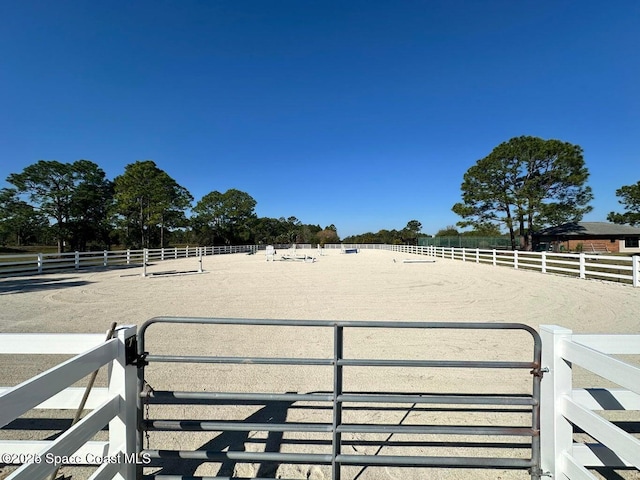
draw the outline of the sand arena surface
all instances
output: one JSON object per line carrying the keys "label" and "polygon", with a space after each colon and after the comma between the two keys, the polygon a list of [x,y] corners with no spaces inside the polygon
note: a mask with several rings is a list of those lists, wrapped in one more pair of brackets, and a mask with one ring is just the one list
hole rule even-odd
{"label": "sand arena surface", "polygon": [[[404,258],[425,258],[395,252],[364,250],[357,254],[343,255],[337,250],[328,250],[325,255],[297,250],[316,257],[316,263],[265,261],[265,252],[203,257],[204,274],[140,276],[141,268],[71,272],[0,279],[0,332],[104,332],[114,320],[120,325],[139,324],[155,316],[341,320],[519,322],[538,328],[540,324],[557,324],[581,333],[639,333],[640,290],[620,284],[578,279],[439,258],[435,263],[401,263]],[[277,356],[299,355],[328,359],[332,354],[332,333],[329,329],[277,327],[151,326],[147,348],[154,353]],[[495,332],[458,333],[397,331],[383,333],[366,330],[345,334],[345,356],[398,358],[487,359],[531,361],[531,340],[527,334]],[[148,367],[148,382],[156,389],[224,391],[250,391],[257,387],[274,392],[307,392],[331,390],[331,368],[322,367],[191,366],[158,364]],[[495,371],[470,372],[415,369],[345,369],[345,390],[528,393],[531,382],[529,372]],[[150,448],[224,448],[262,450],[270,440],[264,433],[253,432],[222,439],[215,433],[155,433],[150,440]],[[343,478],[375,479],[380,478],[529,478],[525,472],[506,471],[432,470],[410,470],[344,468]],[[406,407],[398,410],[364,412],[352,421],[412,424],[464,424],[465,413]],[[237,419],[330,422],[330,411],[291,408],[287,411],[251,406],[217,407],[216,418]],[[57,356],[25,359],[3,358],[0,385],[14,385],[62,360]],[[206,465],[199,468],[191,462],[181,462],[188,475],[275,475],[275,470],[255,465]],[[461,438],[457,447],[447,446],[420,447],[419,454],[444,455],[501,455],[470,444],[470,438]],[[154,407],[154,418],[211,418],[211,407]],[[327,435],[286,436],[280,447],[283,451],[314,451]],[[148,267],[147,273],[195,271],[199,267],[197,258],[158,262]],[[325,468],[283,465],[276,473],[284,478],[330,478]],[[522,414],[515,412],[501,416],[489,415],[485,422],[502,425],[523,420]],[[345,453],[377,454],[378,448],[365,444],[349,446]],[[577,370],[575,383],[593,386],[593,377]],[[384,439],[389,435],[351,435],[348,440]],[[528,456],[528,449],[514,448],[506,456]],[[387,446],[379,454],[404,453]],[[70,469],[75,478],[83,478],[80,469]],[[408,440],[396,434],[391,440]],[[319,452],[329,451],[325,444]]]}

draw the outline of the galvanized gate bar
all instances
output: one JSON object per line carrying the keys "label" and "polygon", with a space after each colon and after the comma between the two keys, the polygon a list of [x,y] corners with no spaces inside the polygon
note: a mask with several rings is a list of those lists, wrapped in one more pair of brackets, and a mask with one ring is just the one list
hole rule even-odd
{"label": "galvanized gate bar", "polygon": [[184,450],[144,450],[145,455],[152,459],[173,458],[216,461],[235,460],[249,462],[283,462],[295,464],[320,464],[329,465],[332,461],[332,455],[328,454],[295,453],[265,452],[228,451]]}
{"label": "galvanized gate bar", "polygon": [[476,395],[472,396],[454,395],[439,395],[435,394],[421,395],[377,395],[373,394],[365,395],[360,395],[347,394],[339,396],[339,401],[343,402],[362,403],[407,403],[430,404],[480,405],[508,405],[531,406],[538,405],[539,402],[531,397],[524,396],[520,397]]}
{"label": "galvanized gate bar", "polygon": [[[339,326],[345,328],[379,328],[386,329],[390,328],[439,329],[466,330],[520,330],[529,332],[534,340],[534,344],[541,348],[540,337],[535,329],[527,325],[519,323],[458,322],[418,322],[384,321],[308,320],[260,319],[218,318],[184,317],[167,317],[159,316],[144,322],[139,331],[139,339],[143,339],[145,330],[153,324],[160,323],[185,324],[208,324],[282,326],[325,327]],[[144,344],[139,346],[139,351],[144,351]]]}
{"label": "galvanized gate bar", "polygon": [[436,467],[443,466],[451,468],[485,468],[525,469],[534,467],[534,462],[530,459],[519,459],[499,457],[475,457],[415,456],[392,456],[378,455],[374,456],[364,455],[339,455],[338,460],[342,464],[366,466],[370,465],[381,466],[394,466],[421,467],[427,466]]}
{"label": "galvanized gate bar", "polygon": [[[541,368],[541,341],[536,331],[529,326],[517,323],[439,322],[371,322],[304,320],[177,318],[170,317],[158,317],[145,322],[139,330],[137,358],[139,391],[139,452],[154,458],[179,458],[209,461],[220,461],[300,463],[332,465],[332,480],[340,480],[340,465],[475,468],[499,468],[528,469],[532,479],[539,480],[541,476],[540,465],[539,421]],[[238,325],[333,328],[333,358],[239,357],[165,355],[150,355],[145,348],[145,334],[148,327],[154,323]],[[502,330],[519,330],[529,332],[533,341],[533,358],[532,362],[512,361],[476,361],[371,359],[343,359],[344,328],[409,329]],[[201,363],[263,365],[304,365],[333,366],[333,392],[297,393],[264,393],[149,391],[145,389],[144,366],[151,362]],[[451,394],[380,392],[356,393],[342,392],[344,367],[407,367],[509,369],[529,369],[532,376],[532,394]],[[531,459],[461,457],[382,455],[346,455],[341,452],[342,433],[354,433],[519,436],[531,437]],[[342,413],[345,403],[388,404],[418,404],[527,406],[531,416],[531,426],[398,425],[342,424]],[[191,451],[142,450],[143,430],[310,432],[331,433],[331,454],[230,451],[226,452],[201,450]],[[332,423],[248,423],[233,421],[141,419],[143,402],[157,404],[227,404],[237,402],[254,405],[269,402],[331,402]],[[156,478],[198,478],[166,475],[160,475]],[[521,411],[487,409],[486,412],[498,412]],[[381,447],[388,442],[379,442]]]}
{"label": "galvanized gate bar", "polygon": [[147,355],[146,362],[187,363],[236,364],[291,365],[322,365],[329,366],[334,364],[333,360],[329,359],[300,358],[274,357],[214,357],[192,356]]}
{"label": "galvanized gate bar", "polygon": [[483,435],[504,436],[532,436],[536,434],[530,427],[492,426],[477,426],[441,425],[408,425],[386,424],[369,425],[359,424],[343,424],[337,427],[338,431],[345,433],[387,433],[410,434],[463,435]]}
{"label": "galvanized gate bar", "polygon": [[534,362],[517,362],[495,361],[457,361],[435,360],[389,360],[367,359],[343,359],[338,361],[338,364],[344,366],[364,366],[419,367],[456,368],[475,368],[498,369],[517,369],[536,368]]}
{"label": "galvanized gate bar", "polygon": [[[538,401],[530,396],[485,395],[425,394],[416,395],[412,394],[385,395],[377,394],[344,394],[338,396],[338,402],[363,403],[443,404],[458,405],[494,405],[531,406],[538,405]],[[314,393],[306,394],[249,393],[213,392],[148,391],[144,391],[140,394],[142,398],[148,398],[150,404],[199,404],[206,400],[229,400],[267,402],[279,401],[284,402],[333,402],[335,395]]]}
{"label": "galvanized gate bar", "polygon": [[326,423],[251,423],[240,421],[221,421],[199,420],[149,420],[143,422],[143,427],[151,431],[177,431],[181,430],[188,431],[250,431],[283,432],[291,431],[300,432],[332,432],[332,424]]}
{"label": "galvanized gate bar", "polygon": [[[251,431],[284,432],[290,431],[301,432],[333,432],[332,424],[326,423],[248,423],[240,421],[179,420],[156,420],[143,421],[142,425],[149,431]],[[337,431],[344,433],[385,433],[418,434],[474,435],[531,436],[536,434],[530,427],[492,426],[465,426],[453,425],[449,426],[441,425],[398,425],[394,424],[384,425],[342,424],[337,427]]]}
{"label": "galvanized gate bar", "polygon": [[[534,362],[479,361],[456,361],[434,360],[405,360],[369,359],[340,359],[337,364],[343,366],[374,366],[397,367],[427,367],[450,368],[475,368],[498,369],[512,369],[535,368]],[[320,365],[329,366],[334,364],[334,360],[330,359],[312,358],[268,357],[216,357],[173,355],[146,355],[146,361],[150,363],[162,362],[169,363],[189,363],[230,364],[297,365]]]}
{"label": "galvanized gate bar", "polygon": [[331,402],[334,398],[334,394],[317,394],[313,393],[305,394],[298,394],[288,393],[284,394],[270,393],[241,393],[219,392],[191,392],[169,391],[144,391],[140,393],[140,398],[148,398],[153,401],[149,403],[164,404],[189,404],[192,402],[200,404],[202,401],[211,400],[223,401],[228,400],[266,402],[273,402],[277,401],[284,402]]}
{"label": "galvanized gate bar", "polygon": [[[459,457],[431,456],[345,455],[339,454],[336,461],[341,464],[368,466],[440,466],[466,468],[502,468],[523,469],[533,467],[532,459],[518,459],[502,457]],[[218,461],[233,460],[248,462],[276,462],[296,464],[320,464],[327,465],[331,464],[332,455],[326,454],[281,453],[263,452],[225,451],[220,452],[199,450],[195,451],[185,450],[144,450],[145,455],[152,459],[161,459],[165,458]]]}

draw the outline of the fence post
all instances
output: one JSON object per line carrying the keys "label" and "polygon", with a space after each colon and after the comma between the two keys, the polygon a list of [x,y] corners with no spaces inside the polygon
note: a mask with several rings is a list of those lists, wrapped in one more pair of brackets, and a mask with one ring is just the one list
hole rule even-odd
{"label": "fence post", "polygon": [[540,331],[542,343],[542,368],[548,368],[541,383],[541,465],[543,473],[554,479],[564,478],[561,474],[563,451],[571,452],[573,440],[573,428],[570,422],[566,420],[559,410],[559,405],[564,395],[572,395],[572,373],[570,364],[562,358],[563,351],[562,342],[571,339],[572,330],[552,325],[540,325]]}
{"label": "fence post", "polygon": [[632,255],[632,283],[634,287],[639,287],[640,285],[640,274],[639,270],[640,264],[640,256],[636,255]]}
{"label": "fence post", "polygon": [[80,256],[78,251],[75,251],[74,264],[76,270],[78,270],[80,266]]}
{"label": "fence post", "polygon": [[161,249],[161,261],[164,261],[165,259],[165,249],[163,246]]}
{"label": "fence post", "polygon": [[126,264],[129,265],[130,263],[130,249],[127,249],[126,254]]}
{"label": "fence post", "polygon": [[43,271],[43,255],[42,253],[38,253],[37,260],[37,267],[38,273],[42,273]]}
{"label": "fence post", "polygon": [[541,257],[541,271],[542,273],[546,273],[546,253],[547,252],[543,251]]}
{"label": "fence post", "polygon": [[476,248],[476,254],[475,259],[476,263],[479,263],[479,248]]}
{"label": "fence post", "polygon": [[496,252],[495,248],[492,252],[492,262],[493,266],[496,266],[497,262],[496,264]]}
{"label": "fence post", "polygon": [[176,247],[174,247],[174,259],[177,259],[178,257],[178,248]]}
{"label": "fence post", "polygon": [[120,406],[118,415],[109,422],[109,455],[114,456],[120,453],[126,456],[119,464],[119,476],[115,477],[125,480],[136,480],[137,405],[136,399],[137,393],[137,369],[135,365],[126,365],[126,346],[136,334],[136,326],[122,326],[117,330],[118,348],[117,358],[110,364],[108,389],[110,395],[120,395]]}
{"label": "fence post", "polygon": [[454,260],[455,258],[454,248],[452,246],[451,248],[451,259]]}
{"label": "fence post", "polygon": [[514,269],[518,269],[518,250],[514,250],[513,253],[513,257]]}
{"label": "fence post", "polygon": [[463,247],[462,250],[462,261],[465,262],[466,262],[466,254],[465,247]]}
{"label": "fence post", "polygon": [[580,252],[579,257],[579,278],[581,279],[585,279],[586,277],[585,272],[586,274],[585,259],[585,254]]}
{"label": "fence post", "polygon": [[108,252],[109,251],[105,250],[103,252],[103,266],[106,267],[108,266]]}

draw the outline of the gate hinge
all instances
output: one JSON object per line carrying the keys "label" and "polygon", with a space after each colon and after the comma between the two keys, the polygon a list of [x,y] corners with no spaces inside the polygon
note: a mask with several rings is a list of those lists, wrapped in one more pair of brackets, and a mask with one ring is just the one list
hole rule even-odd
{"label": "gate hinge", "polygon": [[549,471],[545,471],[538,467],[533,467],[528,470],[528,471],[532,478],[537,478],[546,477],[553,478],[553,474]]}
{"label": "gate hinge", "polygon": [[530,373],[534,375],[535,377],[539,377],[542,378],[544,374],[549,372],[549,368],[545,367],[539,368],[541,367],[537,367],[530,371]]}

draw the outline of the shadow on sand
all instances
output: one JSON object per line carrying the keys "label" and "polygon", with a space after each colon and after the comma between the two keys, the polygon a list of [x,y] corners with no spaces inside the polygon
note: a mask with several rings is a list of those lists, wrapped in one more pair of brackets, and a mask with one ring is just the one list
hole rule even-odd
{"label": "shadow on sand", "polygon": [[12,278],[0,279],[0,295],[7,294],[13,294],[52,289],[57,289],[87,285],[94,282],[83,281],[77,277],[41,277],[35,276],[20,279]]}

